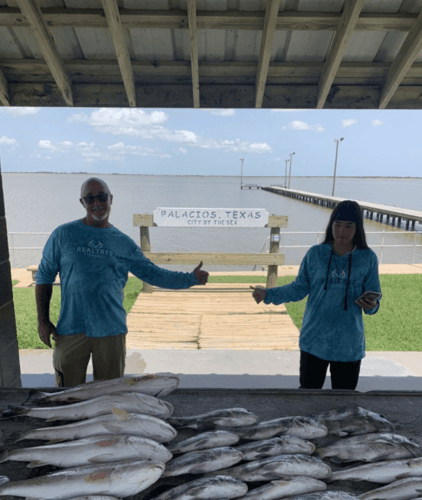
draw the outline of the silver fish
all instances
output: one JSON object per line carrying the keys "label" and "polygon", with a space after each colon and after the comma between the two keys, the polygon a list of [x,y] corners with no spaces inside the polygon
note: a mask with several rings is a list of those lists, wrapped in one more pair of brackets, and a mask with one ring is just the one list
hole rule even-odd
{"label": "silver fish", "polygon": [[232,432],[220,430],[210,431],[202,433],[190,438],[174,443],[167,443],[167,449],[173,453],[185,453],[191,451],[195,451],[224,446],[229,446],[237,443],[240,439],[238,435]]}
{"label": "silver fish", "polygon": [[327,480],[332,481],[340,480],[361,481],[366,481],[378,483],[383,483],[387,484],[406,477],[422,476],[422,458],[413,458],[415,459],[392,460],[384,461],[373,464],[367,464],[356,467],[350,467],[332,473]]}
{"label": "silver fish", "polygon": [[[48,500],[59,500],[86,495],[107,495],[125,497],[135,494],[147,488],[158,480],[165,467],[163,463],[151,461],[126,461],[92,466],[84,466],[60,471],[26,480],[8,482],[0,486],[0,495],[11,495],[27,497],[33,500],[37,499]],[[3,477],[0,483],[9,480]]]}
{"label": "silver fish", "polygon": [[29,431],[19,438],[17,441],[28,439],[36,439],[47,440],[57,442],[68,440],[80,439],[88,437],[110,434],[117,434],[134,435],[151,439],[160,442],[166,442],[175,438],[177,431],[166,422],[153,416],[132,413],[128,413],[123,410],[114,410],[113,413],[61,426],[41,428]]}
{"label": "silver fish", "polygon": [[248,461],[258,460],[261,459],[282,454],[307,454],[311,455],[315,450],[315,445],[309,441],[293,436],[285,436],[277,437],[270,439],[251,442],[237,447],[243,454],[243,460]]}
{"label": "silver fish", "polygon": [[296,416],[291,417],[284,417],[268,421],[261,422],[257,424],[242,428],[236,429],[236,433],[243,439],[258,440],[266,439],[285,434],[305,439],[313,439],[319,437],[323,437],[327,435],[327,428],[316,420],[310,417]]}
{"label": "silver fish", "polygon": [[234,478],[221,475],[208,478],[201,478],[181,485],[166,491],[153,499],[151,500],[208,500],[231,499],[240,497],[247,492],[248,487],[245,483]]}
{"label": "silver fish", "polygon": [[327,491],[325,492],[317,492],[308,494],[289,497],[288,496],[289,500],[355,500],[361,498],[355,495],[342,491]]}
{"label": "silver fish", "polygon": [[228,409],[221,409],[198,415],[186,417],[173,417],[169,419],[169,423],[176,428],[181,427],[186,427],[199,430],[212,429],[216,427],[236,427],[247,426],[255,423],[258,421],[259,417],[248,410],[243,408],[232,408]]}
{"label": "silver fish", "polygon": [[349,462],[353,461],[372,462],[389,459],[390,460],[420,456],[422,449],[419,444],[415,441],[400,435],[383,433],[366,434],[340,440],[330,446],[316,450],[321,458],[330,457],[331,460],[337,462]]}
{"label": "silver fish", "polygon": [[125,392],[108,394],[76,403],[53,407],[17,408],[4,412],[3,416],[10,413],[12,415],[23,415],[37,418],[46,419],[46,421],[67,420],[82,420],[106,414],[111,413],[113,408],[118,408],[128,412],[144,414],[154,416],[162,419],[166,419],[173,413],[173,406],[169,403],[152,396],[138,392]]}
{"label": "silver fish", "polygon": [[189,473],[194,474],[204,473],[218,470],[226,467],[230,467],[242,460],[242,453],[233,447],[222,447],[218,448],[214,448],[209,450],[195,451],[182,455],[169,461],[166,466],[163,476],[175,476]]}
{"label": "silver fish", "polygon": [[41,392],[41,396],[33,401],[35,403],[54,402],[59,401],[71,403],[72,402],[77,402],[112,393],[133,392],[139,392],[154,396],[162,397],[177,389],[180,383],[180,378],[177,374],[169,373],[156,373],[129,377],[123,377],[105,381],[87,383],[62,391],[53,393]]}
{"label": "silver fish", "polygon": [[359,498],[362,500],[407,500],[414,499],[419,496],[421,496],[422,490],[422,478],[416,477],[412,477],[399,480],[391,483],[386,486],[381,487],[362,494]]}
{"label": "silver fish", "polygon": [[[319,479],[327,477],[331,474],[331,468],[319,459],[311,456],[299,454],[285,454],[269,458],[250,462],[227,469],[219,471],[220,474],[231,476],[246,482],[263,481],[268,481],[280,479],[285,479],[285,476],[309,476]],[[215,475],[215,473],[211,473],[208,475]]]}
{"label": "silver fish", "polygon": [[85,495],[83,496],[73,497],[70,499],[67,500],[123,500],[120,498],[118,498],[114,496],[104,495]]}
{"label": "silver fish", "polygon": [[358,406],[347,406],[341,408],[318,414],[314,418],[327,427],[328,433],[344,437],[370,433],[383,432],[391,432],[393,429],[393,425],[381,415]]}
{"label": "silver fish", "polygon": [[47,465],[52,465],[60,467],[73,467],[98,463],[122,461],[127,459],[140,460],[153,460],[163,463],[167,462],[172,458],[172,454],[161,444],[150,439],[131,435],[113,435],[109,436],[98,436],[55,444],[11,450],[0,455],[0,463],[8,460],[30,462],[27,467],[32,468]]}
{"label": "silver fish", "polygon": [[245,496],[238,499],[239,500],[276,500],[294,495],[326,490],[327,486],[325,483],[314,478],[303,476],[296,476],[288,479],[272,481],[262,486],[249,491]]}

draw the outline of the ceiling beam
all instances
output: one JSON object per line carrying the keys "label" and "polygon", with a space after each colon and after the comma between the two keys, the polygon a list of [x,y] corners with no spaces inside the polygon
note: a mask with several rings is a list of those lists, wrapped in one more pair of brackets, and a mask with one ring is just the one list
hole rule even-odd
{"label": "ceiling beam", "polygon": [[6,78],[3,72],[0,68],[0,101],[3,106],[10,106],[10,101],[8,87],[8,83]]}
{"label": "ceiling beam", "polygon": [[57,85],[61,92],[63,99],[68,106],[73,106],[72,90],[70,81],[68,77],[63,63],[59,55],[51,34],[45,22],[42,17],[41,11],[35,0],[16,0],[19,8],[27,20],[33,37],[50,70]]}
{"label": "ceiling beam", "polygon": [[191,51],[191,69],[192,79],[193,101],[194,108],[200,108],[199,76],[198,51],[197,25],[196,14],[197,14],[196,7],[196,0],[187,0],[188,19],[189,25],[189,35]]}
{"label": "ceiling beam", "polygon": [[125,40],[125,36],[120,17],[118,6],[115,0],[102,0],[103,8],[111,35],[118,63],[129,104],[132,107],[136,107],[136,96],[135,81],[131,62],[127,45]]}
{"label": "ceiling beam", "polygon": [[379,109],[383,109],[386,107],[418,55],[422,49],[422,9],[417,19],[396,56],[386,76],[384,85],[381,90]]}
{"label": "ceiling beam", "polygon": [[[137,28],[189,29],[186,11],[178,9],[167,11],[120,9],[120,17],[124,29]],[[236,11],[197,11],[197,29],[228,29],[247,30],[262,29],[265,14],[261,11],[240,12]],[[50,27],[68,27],[107,28],[107,23],[102,9],[91,9],[53,8],[41,8],[45,23]],[[321,31],[336,31],[341,21],[341,13],[299,12],[292,11],[285,11],[277,19],[276,30]],[[417,14],[399,13],[391,14],[369,13],[361,13],[356,25],[356,31],[410,31],[418,16]],[[18,9],[0,7],[0,27],[27,27],[28,24]]]}
{"label": "ceiling beam", "polygon": [[319,82],[318,88],[317,109],[322,109],[324,105],[342,59],[351,38],[355,30],[356,23],[366,0],[349,0],[344,3],[344,8],[339,26],[336,32],[325,63],[324,69]]}
{"label": "ceiling beam", "polygon": [[260,52],[255,87],[256,88],[255,95],[255,108],[261,108],[262,104],[270,61],[271,53],[280,5],[280,0],[267,0],[264,24],[262,34]]}

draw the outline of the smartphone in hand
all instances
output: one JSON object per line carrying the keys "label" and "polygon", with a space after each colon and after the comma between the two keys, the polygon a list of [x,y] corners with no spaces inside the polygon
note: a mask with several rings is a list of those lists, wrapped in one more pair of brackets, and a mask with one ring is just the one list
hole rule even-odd
{"label": "smartphone in hand", "polygon": [[356,300],[367,299],[372,301],[376,301],[379,297],[380,298],[382,294],[379,292],[370,291],[366,291]]}

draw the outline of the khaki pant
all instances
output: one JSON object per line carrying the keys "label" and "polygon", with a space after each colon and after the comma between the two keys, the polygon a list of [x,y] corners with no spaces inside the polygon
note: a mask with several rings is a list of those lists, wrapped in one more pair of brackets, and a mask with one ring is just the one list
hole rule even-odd
{"label": "khaki pant", "polygon": [[124,374],[126,351],[126,335],[124,334],[99,338],[86,337],[85,333],[73,335],[60,335],[58,339],[55,343],[53,355],[53,364],[55,371],[55,378],[56,386],[61,387],[73,387],[82,384],[86,382],[86,372],[90,357],[92,354],[93,375],[94,381],[105,380],[122,377]]}

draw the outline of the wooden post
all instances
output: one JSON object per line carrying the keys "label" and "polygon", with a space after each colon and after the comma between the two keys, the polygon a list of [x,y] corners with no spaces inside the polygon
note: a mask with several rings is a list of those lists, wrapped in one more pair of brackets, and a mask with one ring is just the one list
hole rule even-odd
{"label": "wooden post", "polygon": [[[270,234],[270,248],[269,253],[279,253],[280,233],[280,227],[272,227]],[[278,265],[268,265],[267,281],[267,285],[266,283],[267,288],[272,288],[277,286]]]}
{"label": "wooden post", "polygon": [[[151,250],[149,231],[149,227],[147,226],[140,226],[140,230],[141,250],[143,252],[150,252]],[[153,287],[149,284],[145,282],[143,282],[143,293],[152,293],[153,291]]]}

